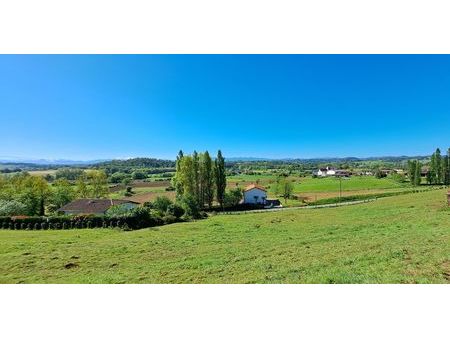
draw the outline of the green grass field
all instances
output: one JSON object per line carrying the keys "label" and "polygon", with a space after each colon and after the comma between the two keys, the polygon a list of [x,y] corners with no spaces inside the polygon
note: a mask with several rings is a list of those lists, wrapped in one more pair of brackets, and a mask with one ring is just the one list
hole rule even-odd
{"label": "green grass field", "polygon": [[287,210],[271,213],[213,216],[206,220],[132,232],[104,229],[92,229],[57,231],[0,231],[0,283],[450,283],[450,209],[445,206],[445,190],[427,192],[386,198],[372,203],[331,209],[299,210]]}

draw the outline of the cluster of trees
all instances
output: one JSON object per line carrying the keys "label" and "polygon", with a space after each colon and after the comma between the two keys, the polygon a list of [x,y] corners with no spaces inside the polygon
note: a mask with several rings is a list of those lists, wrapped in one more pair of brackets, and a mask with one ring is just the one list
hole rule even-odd
{"label": "cluster of trees", "polygon": [[448,150],[446,155],[442,156],[439,147],[431,157],[430,168],[427,174],[427,182],[430,184],[439,184],[450,185],[450,147]]}
{"label": "cluster of trees", "polygon": [[419,160],[410,161],[412,160],[408,161],[408,176],[412,185],[414,186],[418,186],[421,184],[422,176],[422,164]]}
{"label": "cluster of trees", "polygon": [[275,186],[273,190],[276,196],[282,196],[285,200],[287,203],[287,199],[291,198],[294,189],[294,185],[292,181],[287,178],[283,176],[279,176],[276,182]]}
{"label": "cluster of trees", "polygon": [[206,214],[201,211],[196,204],[185,203],[185,201],[178,202],[174,202],[165,196],[158,196],[154,202],[147,202],[142,206],[131,210],[124,208],[122,205],[114,206],[107,211],[107,217],[114,217],[143,215],[147,214],[151,216],[152,218],[161,220],[160,224],[168,224],[183,220],[196,219],[206,217]]}
{"label": "cluster of trees", "polygon": [[33,176],[26,172],[5,176],[0,176],[0,216],[14,216],[18,215],[37,216],[42,216],[48,213],[52,213],[64,205],[70,202],[76,198],[98,198],[107,197],[109,192],[106,172],[98,170],[89,170],[81,173],[78,177],[75,184],[65,178],[58,178],[51,185],[45,178],[38,176]]}
{"label": "cluster of trees", "polygon": [[201,209],[207,206],[211,208],[215,199],[223,208],[226,197],[228,202],[232,198],[226,195],[226,180],[225,161],[219,149],[216,159],[213,161],[208,151],[201,153],[194,152],[192,155],[185,155],[181,150],[178,154],[176,164],[176,172],[172,182],[175,188],[177,200],[189,201],[190,205],[194,203]]}

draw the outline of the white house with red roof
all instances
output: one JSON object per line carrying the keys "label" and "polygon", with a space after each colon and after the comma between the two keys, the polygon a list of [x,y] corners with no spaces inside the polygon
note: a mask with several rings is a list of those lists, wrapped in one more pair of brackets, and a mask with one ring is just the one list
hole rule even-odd
{"label": "white house with red roof", "polygon": [[243,200],[244,204],[260,204],[265,205],[267,200],[267,192],[265,188],[261,186],[253,184],[246,187],[243,192],[244,198]]}

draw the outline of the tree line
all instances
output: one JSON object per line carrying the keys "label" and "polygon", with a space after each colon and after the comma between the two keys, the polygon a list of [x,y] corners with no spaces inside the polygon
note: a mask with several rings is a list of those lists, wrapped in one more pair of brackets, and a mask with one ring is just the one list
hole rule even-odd
{"label": "tree line", "polygon": [[[425,172],[427,184],[439,184],[450,185],[450,147],[448,150],[446,155],[442,157],[441,151],[438,147],[435,152],[432,154],[429,167]],[[416,160],[414,161],[408,161],[408,173],[410,181],[413,186],[417,186],[421,184],[422,178],[422,168],[423,170],[422,162]]]}
{"label": "tree line", "polygon": [[195,203],[201,210],[206,207],[211,208],[215,199],[222,208],[227,197],[226,192],[227,178],[226,180],[225,160],[220,150],[218,151],[216,159],[213,161],[208,151],[201,153],[194,151],[192,155],[185,155],[181,149],[176,160],[176,172],[172,183],[175,188],[177,200],[182,200],[191,204]]}
{"label": "tree line", "polygon": [[42,216],[48,213],[53,213],[59,208],[77,198],[103,198],[108,196],[109,192],[106,172],[99,170],[89,170],[82,173],[78,178],[75,184],[64,178],[57,179],[51,184],[41,176],[33,176],[26,172],[5,176],[0,176],[0,215],[11,216],[17,215],[38,216]]}

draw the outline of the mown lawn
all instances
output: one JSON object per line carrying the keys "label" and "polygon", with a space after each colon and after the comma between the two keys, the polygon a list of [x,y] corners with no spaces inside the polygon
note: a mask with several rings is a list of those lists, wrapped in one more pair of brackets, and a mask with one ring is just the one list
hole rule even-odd
{"label": "mown lawn", "polygon": [[331,209],[303,210],[288,210],[274,213],[213,216],[206,220],[132,232],[101,229],[92,229],[57,231],[0,231],[0,283],[450,283],[450,209],[445,206],[445,190],[427,192],[387,198],[372,203]]}

